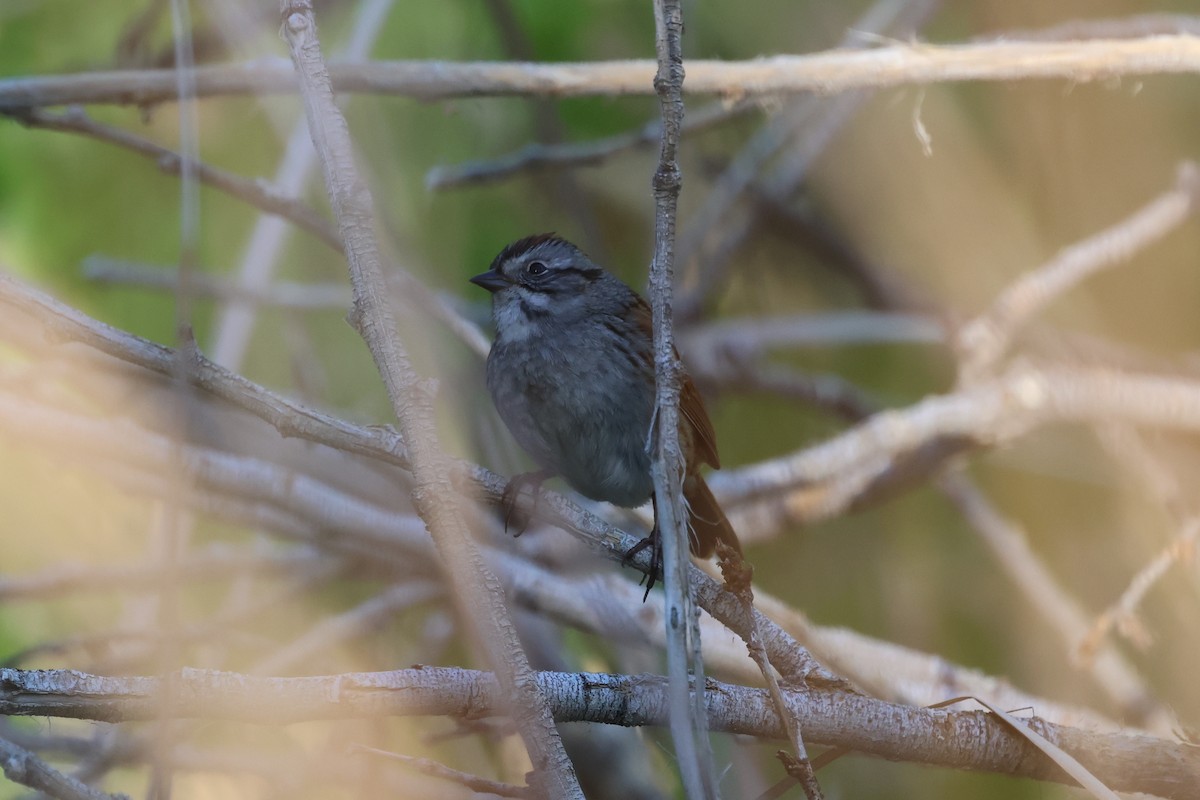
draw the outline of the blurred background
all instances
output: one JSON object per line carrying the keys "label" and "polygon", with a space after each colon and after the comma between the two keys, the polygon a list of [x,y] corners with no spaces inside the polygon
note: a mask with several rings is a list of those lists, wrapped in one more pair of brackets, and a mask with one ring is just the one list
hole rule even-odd
{"label": "blurred background", "polygon": [[[1002,288],[1073,243],[1122,220],[1172,185],[1179,162],[1200,156],[1200,95],[1193,75],[1104,80],[939,84],[816,98],[740,101],[688,96],[689,119],[717,118],[683,138],[678,311],[684,354],[706,396],[727,469],[781,456],[835,435],[867,408],[903,407],[954,387],[956,361],[944,331],[986,309]],[[757,586],[821,625],[849,629],[1002,678],[1029,693],[1137,726],[1198,724],[1196,566],[1184,557],[1148,593],[1126,635],[1108,637],[1139,687],[1135,703],[1120,703],[1044,608],[1028,599],[945,493],[925,481],[847,514],[743,530]],[[639,130],[659,116],[656,97],[550,100],[507,97],[428,102],[375,95],[342,97],[390,261],[437,293],[446,307],[486,327],[486,294],[465,282],[512,239],[557,230],[634,286],[644,286],[652,247],[654,140],[578,167],[526,169],[491,180],[452,182],[464,162],[493,162],[531,145],[585,144]],[[132,580],[158,558],[170,478],[136,475],[121,454],[29,433],[7,418],[0,426],[0,663],[116,674],[153,674],[159,667],[145,627],[163,623],[153,579]],[[192,505],[185,552],[217,565],[181,588],[175,619],[186,632],[179,658],[193,666],[297,675],[387,669],[416,663],[478,665],[428,560],[375,565],[346,552],[331,560],[319,538],[289,538],[254,514]],[[149,159],[96,139],[0,120],[0,267],[102,322],[170,346],[177,342],[174,279],[180,260],[180,182]],[[1131,443],[1116,432],[1060,424],[969,459],[968,473],[998,511],[1017,527],[1081,619],[1092,623],[1191,519],[1198,443],[1184,434],[1148,434]],[[267,265],[268,295],[316,284],[324,302],[235,304],[204,295],[190,316],[199,348],[254,381],[360,424],[394,422],[366,347],[344,320],[348,298],[344,261],[310,234],[290,227],[270,246],[255,208],[208,187],[201,189],[194,266],[220,291],[245,269]],[[349,741],[437,759],[464,770],[520,783],[520,744],[505,730],[459,730],[448,720],[398,719],[256,728],[212,723],[180,726],[175,797],[468,797],[471,793],[382,760],[342,752]],[[1052,29],[1051,38],[1072,38],[1070,25],[1156,13],[1148,27],[1200,25],[1200,2],[980,0],[970,3],[756,1],[743,5],[685,2],[685,58],[734,60],[912,39],[945,44]],[[361,51],[373,59],[584,61],[654,57],[651,2],[491,0],[407,5],[326,0],[317,9],[326,54]],[[1189,375],[1197,369],[1200,229],[1193,222],[1055,302],[1020,346],[1027,358],[1070,363],[1113,362],[1152,374]],[[171,11],[159,0],[100,0],[75,6],[25,0],[0,4],[0,78],[171,66]],[[167,386],[146,386],[0,324],[0,385],[50,407],[168,436],[178,425]],[[437,377],[442,441],[451,452],[506,474],[529,468],[490,410],[480,357],[434,315],[404,312],[401,330],[423,373]],[[341,460],[230,413],[198,407],[187,427],[210,448],[261,456],[401,515],[409,513],[402,478],[377,464]],[[206,98],[198,104],[199,151],[204,162],[250,178],[275,179],[302,114],[295,96]],[[756,361],[793,380],[790,390],[740,376],[688,340],[701,324],[788,316],[828,322],[849,311],[893,312],[886,333],[797,337]],[[848,757],[819,773],[828,797],[1067,797],[1058,786]],[[204,64],[286,57],[275,4],[196,3],[196,61]],[[659,652],[557,624],[526,603],[533,651],[556,668],[660,672]],[[562,571],[633,584],[635,575],[576,551],[560,531],[534,531],[514,544],[480,513],[480,537]],[[781,774],[772,756],[777,745],[714,736],[727,797],[754,797]],[[643,763],[629,762],[626,796],[678,797],[666,734],[653,730],[628,734]],[[177,150],[177,106],[87,108],[91,119]],[[134,571],[90,586],[20,593],[16,580],[67,569]],[[144,739],[148,730],[38,720],[13,723],[20,733]],[[297,647],[317,626],[403,588],[351,634]],[[112,757],[106,788],[146,795],[143,761]],[[320,174],[309,174],[298,195],[327,212]],[[821,401],[804,381],[827,381],[840,402]],[[578,736],[596,748],[603,734],[576,724]],[[22,787],[0,783],[0,797],[25,797]],[[295,766],[302,754],[339,756]]]}

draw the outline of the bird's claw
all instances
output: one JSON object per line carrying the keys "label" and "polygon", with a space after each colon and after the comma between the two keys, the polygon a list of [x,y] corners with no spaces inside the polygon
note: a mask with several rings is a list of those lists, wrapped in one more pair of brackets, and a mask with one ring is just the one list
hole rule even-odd
{"label": "bird's claw", "polygon": [[529,522],[536,513],[540,499],[540,489],[542,484],[554,474],[548,470],[537,470],[537,471],[519,474],[510,479],[502,494],[500,504],[504,511],[504,527],[507,534],[522,490],[527,486],[532,490],[533,504],[525,518],[524,524],[514,536],[520,536],[527,528]]}
{"label": "bird's claw", "polygon": [[651,548],[650,561],[650,568],[639,583],[646,582],[646,588],[642,602],[647,601],[649,593],[661,575],[662,559],[662,550],[658,526],[656,524],[648,535],[624,553],[622,557],[622,566],[629,566],[638,553],[647,548]]}

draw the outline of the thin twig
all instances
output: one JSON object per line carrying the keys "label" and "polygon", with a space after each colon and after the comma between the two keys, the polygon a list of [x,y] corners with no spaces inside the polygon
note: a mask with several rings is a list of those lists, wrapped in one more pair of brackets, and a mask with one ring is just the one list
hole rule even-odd
{"label": "thin twig", "polygon": [[[997,560],[1029,600],[1056,630],[1063,641],[1064,651],[1070,655],[1089,631],[1088,617],[1070,595],[1063,589],[1033,552],[1023,532],[1001,514],[978,488],[960,473],[949,473],[938,481],[939,488],[956,506],[992,551]],[[1124,716],[1139,722],[1152,731],[1164,734],[1172,729],[1172,716],[1154,697],[1150,688],[1126,658],[1110,645],[1103,645],[1089,668],[1100,687],[1120,708]]]}
{"label": "thin twig", "polygon": [[1200,538],[1200,517],[1192,517],[1174,539],[1133,576],[1125,590],[1118,599],[1098,616],[1088,632],[1078,644],[1075,656],[1081,663],[1091,665],[1101,645],[1110,632],[1115,629],[1143,648],[1149,644],[1149,635],[1138,621],[1136,615],[1137,608],[1147,594],[1163,577],[1174,564],[1195,562],[1197,543]]}
{"label": "thin twig", "polygon": [[[545,169],[559,169],[597,165],[610,157],[631,149],[650,146],[660,141],[662,126],[661,120],[654,120],[635,130],[596,140],[563,144],[530,144],[510,154],[491,159],[470,161],[451,166],[441,165],[432,168],[426,173],[425,184],[427,189],[435,191],[496,182],[530,170]],[[699,133],[758,109],[761,105],[756,99],[731,102],[717,101],[689,114],[681,126],[681,133]]]}
{"label": "thin twig", "polygon": [[395,586],[347,611],[324,620],[296,639],[269,656],[256,662],[250,671],[257,674],[280,674],[295,665],[327,651],[337,644],[347,640],[365,635],[405,609],[438,597],[444,589],[437,583],[419,580]]}
{"label": "thin twig", "polygon": [[793,754],[782,753],[781,758],[788,767],[788,773],[797,779],[809,800],[821,800],[823,794],[810,762],[799,722],[790,712],[775,673],[770,665],[758,626],[753,617],[754,597],[752,586],[753,569],[735,550],[719,542],[717,555],[725,586],[743,605],[745,621],[743,627],[746,637],[745,642],[750,657],[758,667],[767,685],[768,691],[783,722],[793,749]]}
{"label": "thin twig", "polygon": [[1150,13],[1117,18],[1095,19],[1076,19],[1060,24],[1038,29],[1010,30],[976,36],[976,41],[1056,41],[1098,39],[1118,39],[1181,34],[1200,35],[1200,17],[1195,15],[1160,13]]}
{"label": "thin twig", "polygon": [[454,782],[474,791],[505,797],[525,798],[529,796],[528,788],[486,779],[479,776],[451,768],[430,759],[415,757],[358,744],[351,744],[347,750],[352,754],[367,754],[384,758],[403,764],[424,774]]}
{"label": "thin twig", "polygon": [[[37,573],[25,576],[0,575],[0,601],[7,603],[39,599],[86,591],[143,591],[160,586],[164,579],[155,567],[141,564],[107,567],[92,565],[61,564]],[[225,549],[213,549],[206,553],[194,553],[179,565],[177,575],[184,580],[199,581],[227,580],[248,572],[261,575],[286,574],[314,566],[321,560],[314,552],[298,550],[273,554],[229,551]]]}
{"label": "thin twig", "polygon": [[[227,301],[235,298],[246,303],[298,310],[343,310],[351,304],[351,293],[348,287],[336,283],[312,284],[283,281],[277,281],[261,289],[237,283],[222,274],[201,273],[193,276],[193,290],[197,296]],[[178,286],[178,272],[170,267],[136,263],[89,255],[83,262],[83,277],[100,284],[129,285],[173,292]]]}
{"label": "thin twig", "polygon": [[1174,186],[1121,222],[1065,249],[1053,260],[1031,272],[1023,275],[999,295],[988,310],[962,327],[955,340],[960,356],[960,380],[967,382],[978,380],[996,364],[1021,326],[1054,300],[1100,270],[1127,261],[1135,254],[1175,229],[1194,213],[1200,193],[1200,171],[1195,164],[1187,162],[1179,166]]}
{"label": "thin twig", "polygon": [[119,128],[94,121],[81,108],[72,108],[60,113],[53,113],[34,108],[17,108],[2,112],[28,127],[72,133],[107,142],[152,159],[164,172],[180,175],[186,169],[191,169],[198,180],[268,213],[287,219],[312,234],[336,252],[342,251],[337,229],[309,205],[260,180],[252,180],[198,161],[189,161],[169,149]]}

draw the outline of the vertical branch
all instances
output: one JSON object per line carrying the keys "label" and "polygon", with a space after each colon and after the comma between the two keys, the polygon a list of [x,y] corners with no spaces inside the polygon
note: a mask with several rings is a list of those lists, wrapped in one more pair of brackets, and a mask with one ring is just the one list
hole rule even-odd
{"label": "vertical branch", "polygon": [[281,0],[284,32],[298,76],[312,140],[319,156],[327,189],[344,243],[355,300],[348,320],[366,342],[387,390],[412,462],[414,504],[431,535],[457,601],[461,617],[483,649],[501,685],[510,713],[532,761],[531,787],[537,798],[583,800],[583,794],[557,732],[549,706],[537,687],[528,659],[522,651],[499,582],[469,537],[448,473],[448,464],[437,439],[432,408],[432,387],[418,376],[397,335],[373,227],[373,211],[370,194],[354,166],[353,150],[346,122],[334,102],[330,78],[320,50],[311,0]]}
{"label": "vertical branch", "polygon": [[[274,277],[281,253],[293,229],[282,217],[265,214],[260,216],[245,249],[236,276],[237,286],[244,291],[223,306],[214,335],[212,361],[234,370],[239,369],[253,335],[260,306],[245,299],[246,293],[267,291]],[[298,121],[291,131],[272,185],[287,197],[302,197],[314,167],[316,159],[306,125]],[[381,30],[394,0],[370,0],[359,7],[350,38],[339,58],[344,62],[351,63],[365,61]]]}
{"label": "vertical branch", "polygon": [[191,17],[187,0],[171,0],[176,89],[179,119],[180,184],[179,283],[175,298],[175,334],[177,347],[172,367],[174,405],[172,411],[178,435],[170,453],[172,496],[161,501],[156,510],[153,535],[162,582],[156,595],[155,622],[158,638],[157,668],[163,679],[164,697],[157,717],[147,794],[149,800],[168,800],[172,794],[173,774],[171,751],[174,741],[174,727],[168,713],[175,687],[175,671],[180,661],[177,633],[181,627],[178,587],[180,558],[192,531],[192,518],[179,500],[188,488],[182,463],[182,448],[191,437],[191,421],[194,401],[189,354],[194,341],[192,327],[193,305],[192,278],[196,265],[199,236],[200,203],[197,167],[199,156]]}
{"label": "vertical branch", "polygon": [[[657,519],[664,556],[665,612],[671,732],[686,794],[690,798],[717,797],[715,771],[708,741],[704,694],[704,675],[700,649],[698,612],[687,577],[689,569],[687,515],[682,496],[683,459],[679,442],[680,366],[673,340],[671,305],[676,212],[681,179],[676,155],[683,115],[682,85],[684,76],[681,43],[683,25],[681,0],[655,0],[657,69],[654,85],[661,104],[662,122],[660,160],[652,182],[656,204],[654,257],[649,275],[653,316],[656,378],[656,433],[652,465]],[[689,664],[695,689],[689,693]]]}

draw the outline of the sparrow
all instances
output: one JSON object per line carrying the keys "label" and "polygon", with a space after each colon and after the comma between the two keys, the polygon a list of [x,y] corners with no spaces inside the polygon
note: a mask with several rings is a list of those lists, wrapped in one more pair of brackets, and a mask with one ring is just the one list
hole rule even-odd
{"label": "sparrow", "polygon": [[[495,407],[510,433],[541,469],[513,478],[504,494],[508,513],[524,485],[531,486],[535,497],[543,480],[558,475],[583,496],[630,509],[655,499],[648,445],[657,403],[651,308],[639,294],[566,240],[549,232],[520,239],[501,250],[487,271],[469,280],[490,292],[496,336],[486,363],[486,383]],[[720,541],[741,553],[739,540],[700,472],[702,465],[720,468],[715,433],[699,391],[685,371],[681,378],[679,441],[685,464],[683,492],[687,507],[690,551],[699,558],[711,557]],[[650,534],[625,554],[626,562],[647,546],[653,548],[646,596],[659,574],[661,554],[655,501],[655,524]]]}

